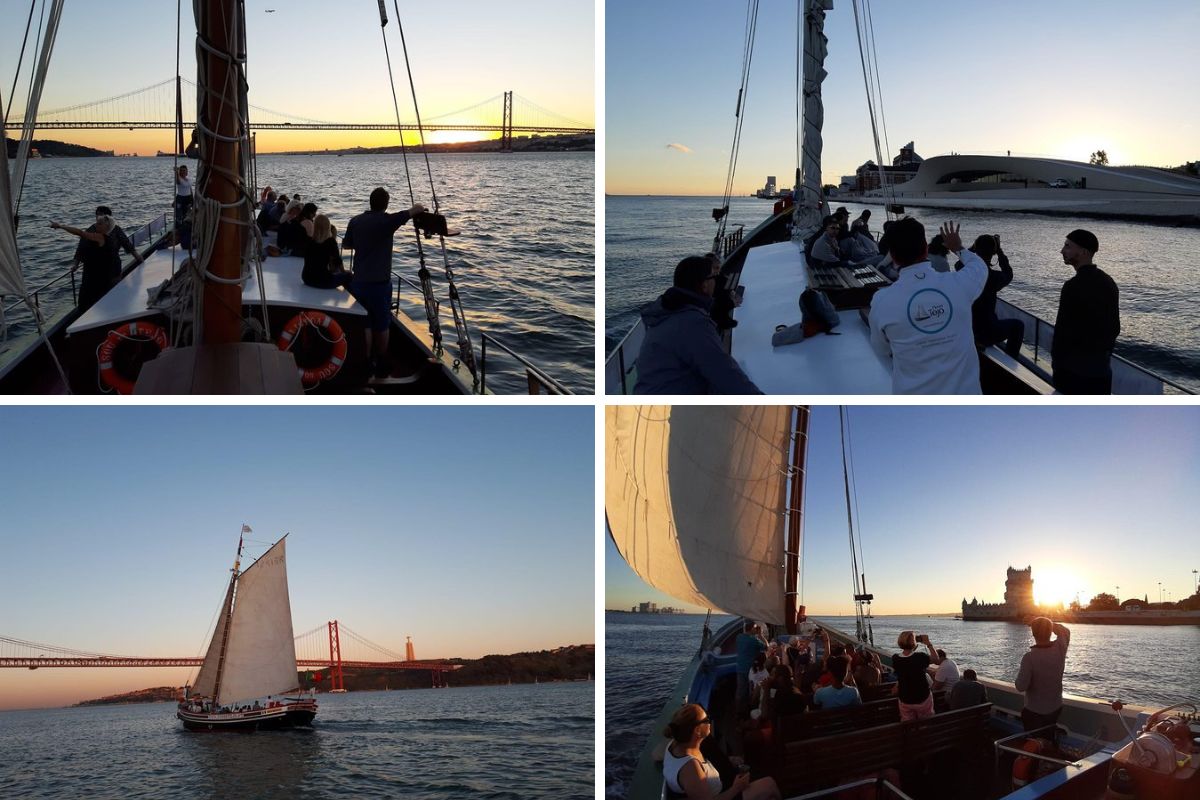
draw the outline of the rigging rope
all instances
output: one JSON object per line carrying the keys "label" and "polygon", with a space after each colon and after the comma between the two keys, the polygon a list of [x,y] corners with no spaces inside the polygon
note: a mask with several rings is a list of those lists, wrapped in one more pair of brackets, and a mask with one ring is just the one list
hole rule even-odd
{"label": "rigging rope", "polygon": [[724,212],[720,217],[714,243],[714,252],[721,254],[720,242],[725,231],[740,145],[740,138],[744,120],[744,112],[748,89],[759,4],[758,0],[747,0],[747,11],[746,30],[744,36],[742,72],[735,111],[735,127],[721,208]]}
{"label": "rigging rope", "polygon": [[[872,15],[870,0],[866,0],[866,16],[871,48],[871,57],[870,62],[874,71],[873,86],[878,99],[881,128],[884,140],[885,151],[890,155],[891,150],[888,139],[886,117],[881,80],[879,74],[877,50],[876,49]],[[893,205],[896,201],[895,182],[891,181],[888,186]],[[885,210],[890,220],[893,216],[885,203]]]}
{"label": "rigging rope", "polygon": [[37,4],[37,0],[31,0],[30,9],[29,14],[15,73],[8,104],[4,113],[4,127],[7,129],[12,102],[15,95],[27,42],[34,10]]}
{"label": "rigging rope", "polygon": [[861,593],[859,586],[859,565],[856,547],[850,487],[849,468],[849,461],[847,457],[847,428],[845,407],[839,407],[839,418],[841,434],[841,445],[843,465],[844,486],[851,558],[853,594],[855,599],[856,633],[859,640],[866,641],[866,633],[862,609]]}
{"label": "rigging rope", "polygon": [[[453,271],[449,263],[444,234],[439,231],[438,236],[459,350],[459,359],[467,368],[477,383],[479,378],[473,345]],[[433,205],[433,214],[440,214],[440,205],[434,184],[411,66],[397,0],[393,0],[397,28],[400,36],[410,90],[416,118],[421,150],[425,163]],[[420,267],[418,272],[425,301],[426,312],[437,349],[441,348],[440,322],[437,316],[439,305],[433,295],[431,278],[426,265],[424,251],[421,241],[422,235],[414,219],[413,230],[417,244]],[[387,19],[383,0],[379,0],[381,20],[381,27],[398,128],[400,120],[392,67],[388,50],[385,30]],[[415,200],[406,154],[404,162],[410,197],[415,205]],[[402,154],[407,152],[402,131],[398,130]]]}

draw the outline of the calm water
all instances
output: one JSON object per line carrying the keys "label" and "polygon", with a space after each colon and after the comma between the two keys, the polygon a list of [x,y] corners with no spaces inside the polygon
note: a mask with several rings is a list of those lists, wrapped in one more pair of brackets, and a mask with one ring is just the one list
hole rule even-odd
{"label": "calm water", "polygon": [[[577,392],[593,392],[595,263],[594,160],[592,153],[543,154],[434,154],[430,159],[441,210],[463,234],[448,241],[448,255],[471,327],[491,333]],[[71,258],[77,239],[47,227],[52,220],[83,227],[90,223],[96,205],[111,205],[118,223],[130,231],[169,208],[173,191],[171,158],[91,158],[31,160],[21,207],[20,248],[29,286],[36,287],[59,274]],[[258,182],[316,203],[342,233],[349,218],[367,209],[368,194],[377,185],[391,192],[393,210],[410,207],[403,163],[400,155],[326,156],[262,156],[258,158]],[[426,255],[443,307],[445,341],[455,342],[440,254],[434,241],[426,241]],[[394,263],[397,272],[415,280],[418,266],[412,233],[396,236]],[[524,372],[505,362],[494,383],[497,391],[525,392]],[[417,200],[432,208],[423,160],[409,156]],[[424,313],[419,294],[409,293],[403,310],[424,325]],[[70,303],[69,287],[48,299],[51,314]],[[489,386],[500,361],[493,362],[489,351]],[[10,338],[29,331],[17,324],[10,326]]]}
{"label": "calm water", "polygon": [[[1058,255],[1067,232],[1082,227],[1095,233],[1101,244],[1096,263],[1112,276],[1120,288],[1122,329],[1115,352],[1191,389],[1200,390],[1200,283],[1197,279],[1196,254],[1200,252],[1200,229],[1176,228],[1122,222],[1044,217],[1029,214],[953,211],[911,208],[911,215],[923,222],[930,237],[945,218],[961,222],[963,239],[969,243],[979,234],[998,234],[1014,268],[1014,280],[999,296],[1052,324],[1062,284],[1073,274]],[[668,287],[674,266],[683,256],[710,251],[715,228],[710,209],[720,204],[717,197],[606,197],[605,304],[606,350],[611,350],[638,319],[637,310]],[[771,201],[748,198],[733,198],[728,228],[742,222],[749,232],[771,212]],[[873,231],[878,234],[885,216],[882,207],[844,204],[854,217],[868,207],[872,212]]]}
{"label": "calm water", "polygon": [[[663,616],[605,613],[605,687],[606,795],[615,798],[625,796],[627,784],[654,721],[699,645],[704,617],[695,615]],[[1065,692],[1156,707],[1185,701],[1200,702],[1200,626],[1161,627],[1073,625],[1064,682]],[[887,652],[901,630],[910,629],[929,634],[934,646],[945,650],[961,669],[973,668],[983,677],[1014,681],[1022,656],[1031,642],[1027,627],[1016,623],[964,622],[947,617],[899,616],[874,619],[874,642]],[[832,617],[821,619],[841,631],[854,631],[854,618]],[[716,616],[710,624],[714,631],[731,618]]]}
{"label": "calm water", "polygon": [[566,683],[322,695],[314,729],[246,734],[201,734],[184,732],[170,703],[0,713],[0,798],[88,798],[397,798],[585,798],[594,796],[594,682]]}

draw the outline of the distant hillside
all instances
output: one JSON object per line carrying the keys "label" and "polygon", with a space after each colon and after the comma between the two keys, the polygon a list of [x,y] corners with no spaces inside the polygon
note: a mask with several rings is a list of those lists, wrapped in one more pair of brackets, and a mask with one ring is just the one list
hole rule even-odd
{"label": "distant hillside", "polygon": [[[569,646],[547,651],[529,652],[506,655],[490,655],[476,660],[448,659],[451,663],[463,664],[462,668],[447,674],[446,679],[451,686],[466,686],[585,680],[595,676],[595,646],[590,644]],[[430,674],[425,671],[394,671],[345,668],[343,672],[344,686],[349,691],[425,688],[430,687]],[[80,702],[76,706],[86,706],[173,701],[182,691],[176,687],[157,687]],[[306,689],[315,686],[320,693],[330,688],[328,670],[315,669],[298,672],[299,685]],[[316,683],[308,676],[321,674],[322,680]]]}
{"label": "distant hillside", "polygon": [[[32,146],[42,157],[101,157],[114,155],[113,151],[102,151],[89,147],[53,140],[43,140],[33,139]],[[9,159],[15,157],[19,141],[14,139],[6,138]]]}

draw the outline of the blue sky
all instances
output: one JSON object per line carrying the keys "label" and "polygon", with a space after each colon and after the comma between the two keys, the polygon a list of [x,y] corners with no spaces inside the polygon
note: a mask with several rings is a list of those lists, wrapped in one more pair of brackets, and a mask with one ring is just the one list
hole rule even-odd
{"label": "blue sky", "polygon": [[[1132,6],[1115,0],[1008,0],[1002,3],[915,0],[871,4],[890,155],[912,139],[922,157],[956,152],[1034,154],[1085,161],[1094,149],[1106,149],[1113,164],[1175,165],[1200,158],[1200,106],[1187,99],[1189,80],[1200,66],[1194,35],[1200,24],[1200,5],[1190,0],[1157,0]],[[747,4],[725,0],[608,0],[606,7],[606,191],[616,194],[721,194],[729,162]],[[789,185],[795,168],[795,3],[772,0],[761,4],[736,184],[738,192],[749,192],[773,174]],[[825,183],[831,183],[875,156],[851,0],[836,0],[825,29],[830,42],[825,85]],[[673,142],[690,148],[690,153],[666,147]]]}
{"label": "blue sky", "polygon": [[[1007,568],[1032,566],[1036,597],[1069,603],[1077,592],[1084,603],[1097,591],[1157,599],[1159,580],[1175,601],[1192,593],[1195,569],[1200,569],[1200,538],[1196,538],[1195,499],[1200,493],[1200,411],[1193,407],[1031,407],[898,406],[850,408],[849,416],[861,539],[868,589],[875,594],[875,614],[956,612],[963,597],[1000,602]],[[851,574],[836,407],[817,406],[812,416],[806,501],[804,595],[810,614],[852,614]],[[606,608],[626,609],[643,600],[680,605],[639,581],[606,538]]]}
{"label": "blue sky", "polygon": [[[471,657],[594,642],[594,410],[590,407],[172,407],[0,408],[3,442],[0,582],[8,599],[0,635],[113,655],[201,655],[208,626],[222,598],[243,522],[254,528],[249,538],[267,542],[287,533],[291,603],[296,634],[336,618],[366,638],[403,654],[406,635],[412,635],[418,658]],[[45,693],[51,703],[92,696],[184,680],[187,670],[47,670],[0,670],[0,709]],[[267,549],[259,545],[246,548],[254,558]]]}

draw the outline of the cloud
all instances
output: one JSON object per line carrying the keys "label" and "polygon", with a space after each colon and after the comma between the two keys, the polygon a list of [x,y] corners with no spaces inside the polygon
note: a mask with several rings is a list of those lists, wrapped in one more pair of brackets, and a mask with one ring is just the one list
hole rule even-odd
{"label": "cloud", "polygon": [[676,150],[683,153],[688,154],[692,152],[691,148],[690,148],[683,144],[679,143],[670,143],[665,146],[670,149]]}

